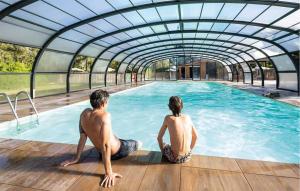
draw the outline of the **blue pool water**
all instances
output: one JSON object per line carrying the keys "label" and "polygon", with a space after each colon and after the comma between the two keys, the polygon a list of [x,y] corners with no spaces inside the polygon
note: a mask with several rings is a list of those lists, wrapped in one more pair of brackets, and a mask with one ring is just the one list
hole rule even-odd
{"label": "blue pool water", "polygon": [[[134,89],[118,93],[111,96],[109,104],[109,111],[112,115],[113,132],[118,136],[125,139],[130,138],[140,140],[144,143],[144,149],[154,150],[158,150],[158,146],[156,141],[156,137],[165,115],[170,113],[167,106],[169,97],[173,95],[181,96],[184,102],[184,113],[190,115],[199,134],[199,140],[193,152],[206,155],[285,162],[294,163],[299,163],[300,155],[300,138],[299,133],[300,129],[299,125],[300,109],[296,107],[229,87],[218,83],[208,82],[162,82],[160,83],[154,83]],[[11,122],[0,124],[0,137],[66,143],[77,143],[79,138],[78,127],[78,121],[80,113],[84,108],[89,107],[89,102],[85,101],[72,105],[45,112],[40,114],[39,126],[32,119],[28,119],[17,128],[15,122]]]}

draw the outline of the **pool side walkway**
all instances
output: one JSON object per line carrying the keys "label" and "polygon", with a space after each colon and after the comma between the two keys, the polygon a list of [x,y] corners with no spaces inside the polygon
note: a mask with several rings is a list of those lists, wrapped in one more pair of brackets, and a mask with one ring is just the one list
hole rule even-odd
{"label": "pool side walkway", "polygon": [[58,164],[63,161],[72,157],[76,150],[76,145],[51,143],[6,139],[0,139],[0,191],[7,191],[51,190],[56,191],[81,191],[85,190],[92,191],[106,190],[125,191],[144,191],[148,190],[161,191],[191,191],[189,190],[201,191],[211,190],[220,191],[298,191],[300,187],[300,167],[296,164],[286,164],[269,162],[244,160],[228,158],[201,156],[193,156],[191,160],[184,164],[170,164],[161,159],[161,153],[150,151],[138,151],[126,158],[121,160],[112,162],[113,170],[123,175],[123,179],[118,179],[116,185],[111,189],[105,189],[99,186],[100,179],[103,179],[104,170],[102,162],[99,162],[97,151],[92,147],[86,147],[82,158],[81,163],[66,167],[59,167]]}
{"label": "pool side walkway", "polygon": [[300,107],[300,97],[297,92],[293,92],[289,91],[276,89],[276,84],[275,80],[266,80],[265,83],[265,87],[261,87],[261,82],[257,81],[254,82],[254,85],[246,84],[245,84],[242,82],[237,82],[221,81],[219,82],[235,88],[236,88],[252,93],[259,95],[261,95],[265,94],[269,92],[278,92],[280,95],[280,97],[274,99],[283,102],[296,106]]}

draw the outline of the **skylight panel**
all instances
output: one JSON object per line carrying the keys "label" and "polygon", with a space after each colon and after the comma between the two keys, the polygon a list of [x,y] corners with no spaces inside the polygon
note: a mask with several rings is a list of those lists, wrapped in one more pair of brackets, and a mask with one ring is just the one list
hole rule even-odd
{"label": "skylight panel", "polygon": [[181,15],[182,19],[199,19],[203,4],[202,3],[200,4],[183,4],[179,7],[181,7]]}
{"label": "skylight panel", "polygon": [[251,35],[261,29],[262,27],[255,26],[249,25],[247,25],[243,30],[238,33],[242,34]]}
{"label": "skylight panel", "polygon": [[123,13],[124,17],[128,20],[134,25],[136,26],[137,25],[145,24],[145,22],[141,16],[135,11],[133,11],[129,12]]}
{"label": "skylight panel", "polygon": [[178,6],[176,5],[172,5],[174,6],[169,6],[157,7],[157,9],[163,21],[164,20],[178,20],[179,18],[178,10]]}
{"label": "skylight panel", "polygon": [[272,6],[265,11],[257,18],[254,21],[254,22],[266,24],[269,24],[279,18],[283,16],[287,13],[293,9],[291,8],[275,6]]}
{"label": "skylight panel", "polygon": [[225,4],[219,16],[218,15],[218,19],[231,20],[233,20],[237,15],[243,8],[245,5],[245,4],[229,3],[225,3]]}
{"label": "skylight panel", "polygon": [[267,10],[265,9],[269,7],[266,5],[249,4],[248,4],[237,17],[235,20],[247,21],[251,21],[261,14],[264,10]]}
{"label": "skylight panel", "polygon": [[160,18],[156,10],[154,9],[156,8],[150,8],[146,9],[138,10],[138,11],[142,16],[148,23],[156,22],[160,21]]}
{"label": "skylight panel", "polygon": [[201,18],[202,19],[216,19],[223,5],[223,3],[206,3],[202,6],[204,6],[202,11]]}

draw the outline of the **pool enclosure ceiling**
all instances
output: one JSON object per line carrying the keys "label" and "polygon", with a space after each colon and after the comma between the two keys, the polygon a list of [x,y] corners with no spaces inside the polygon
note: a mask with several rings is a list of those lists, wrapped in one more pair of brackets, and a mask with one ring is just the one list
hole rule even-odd
{"label": "pool enclosure ceiling", "polygon": [[299,61],[293,58],[291,52],[299,52],[299,41],[300,13],[298,0],[204,0],[84,0],[0,0],[0,41],[39,48],[32,70],[31,79],[31,89],[33,95],[35,87],[35,75],[41,73],[59,73],[66,74],[67,91],[70,91],[70,75],[77,56],[82,55],[95,58],[90,71],[89,80],[90,88],[93,75],[101,73],[105,73],[104,82],[106,84],[109,69],[114,61],[118,61],[119,64],[115,72],[115,82],[119,76],[129,70],[141,73],[145,72],[147,67],[159,60],[170,59],[180,56],[190,57],[194,59],[203,58],[221,63],[225,66],[228,72],[232,74],[238,65],[247,76],[254,80],[250,63],[255,63],[262,73],[262,79],[264,73],[260,63],[261,59],[268,60],[273,66],[276,72],[277,88],[299,91]]}

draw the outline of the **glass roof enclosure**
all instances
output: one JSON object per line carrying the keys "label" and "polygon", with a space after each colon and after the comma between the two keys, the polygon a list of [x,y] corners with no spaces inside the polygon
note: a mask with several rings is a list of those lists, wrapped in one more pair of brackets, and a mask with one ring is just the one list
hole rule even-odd
{"label": "glass roof enclosure", "polygon": [[[54,73],[66,75],[66,92],[70,92],[70,76],[76,58],[81,55],[95,58],[90,70],[89,78],[89,88],[93,86],[92,82],[96,75],[103,74],[102,80],[104,85],[119,83],[121,76],[129,70],[136,70],[138,74],[142,73],[156,61],[166,59],[171,59],[179,55],[191,56],[197,58],[201,57],[224,64],[228,73],[232,73],[232,68],[239,66],[245,74],[253,79],[252,71],[249,62],[254,63],[259,67],[262,73],[262,87],[264,83],[264,78],[262,66],[258,60],[266,58],[273,66],[276,73],[276,88],[299,92],[299,60],[293,58],[292,53],[299,52],[300,13],[298,0],[266,0],[262,1],[252,0],[188,0],[182,1],[162,0],[10,0],[0,0],[0,41],[15,44],[39,48],[31,73],[31,94],[34,98],[37,75]],[[117,67],[113,68],[114,63],[118,63]],[[106,83],[112,80],[116,83]]]}

